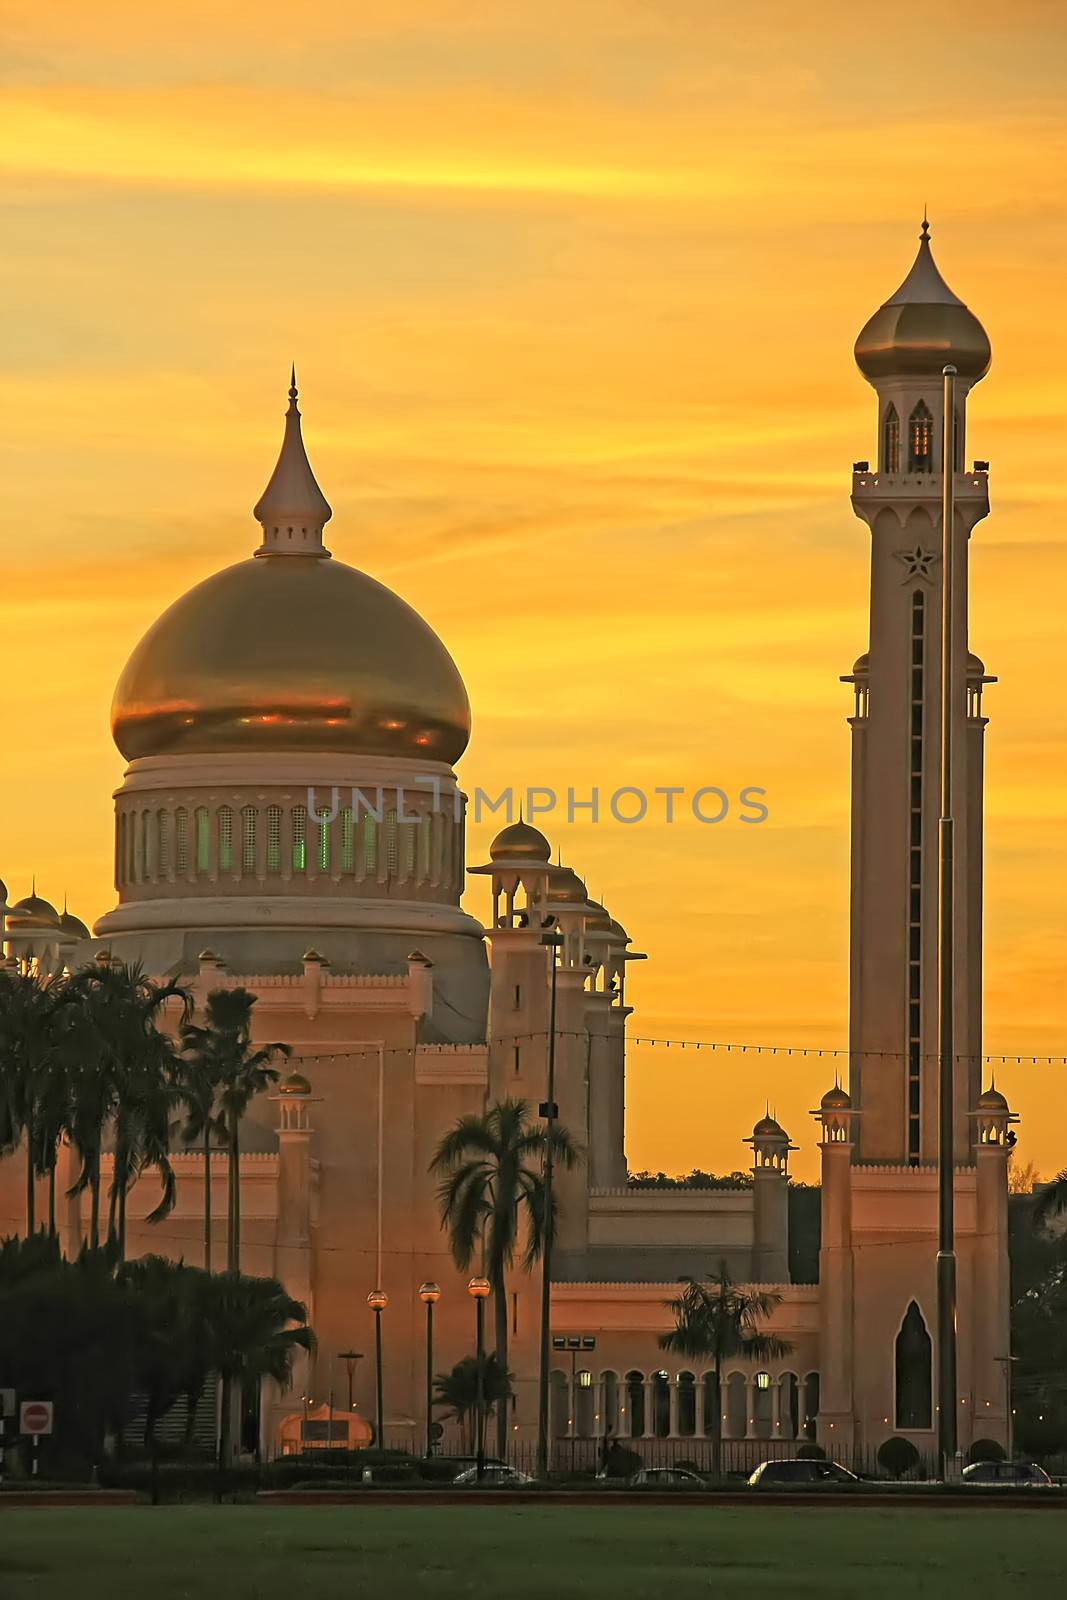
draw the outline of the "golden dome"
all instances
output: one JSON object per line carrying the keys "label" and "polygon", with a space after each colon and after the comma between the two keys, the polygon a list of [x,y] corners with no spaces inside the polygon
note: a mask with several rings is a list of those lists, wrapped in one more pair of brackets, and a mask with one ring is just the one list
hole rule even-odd
{"label": "golden dome", "polygon": [[81,920],[65,909],[59,919],[59,927],[69,938],[79,940],[88,939],[92,937],[88,928]]}
{"label": "golden dome", "polygon": [[302,445],[294,381],[281,456],[257,509],[265,537],[254,558],[228,567],[193,588],[165,611],[136,647],[118,683],[111,711],[114,742],[128,759],[165,754],[309,750],[456,761],[466,747],[470,731],[470,707],[460,674],[441,640],[408,604],[370,576],[331,558],[322,543],[322,529],[331,512],[314,479]]}
{"label": "golden dome", "polygon": [[292,1072],[278,1085],[278,1094],[291,1096],[300,1095],[311,1095],[311,1083],[305,1076],[297,1072]]}
{"label": "golden dome", "polygon": [[35,891],[17,902],[10,909],[7,920],[7,931],[12,934],[24,932],[57,931],[60,927],[60,914],[50,902],[38,896]]}
{"label": "golden dome", "polygon": [[587,893],[584,883],[570,867],[557,866],[550,869],[546,899],[550,903],[585,905],[587,901]]}
{"label": "golden dome", "polygon": [[988,337],[978,319],[946,285],[933,259],[928,236],[928,225],[924,220],[918,253],[909,274],[894,295],[877,310],[860,332],[855,345],[855,360],[869,381],[898,376],[940,376],[946,363],[954,365],[961,377],[978,382],[989,370],[991,353]]}
{"label": "golden dome", "polygon": [[587,902],[589,910],[586,920],[586,926],[588,930],[599,932],[610,932],[612,927],[612,920],[604,905],[590,898]]}
{"label": "golden dome", "polygon": [[788,1139],[787,1135],[775,1118],[768,1113],[755,1124],[752,1138],[776,1138]]}
{"label": "golden dome", "polygon": [[851,1108],[851,1099],[849,1093],[839,1083],[825,1093],[821,1101],[821,1110],[846,1110]]}
{"label": "golden dome", "polygon": [[992,1086],[981,1093],[977,1103],[977,1110],[984,1111],[1008,1112],[1009,1108],[1006,1098],[996,1087]]}
{"label": "golden dome", "polygon": [[548,863],[551,856],[551,845],[541,832],[520,818],[520,820],[504,828],[492,841],[489,851],[490,859],[494,861],[521,859]]}

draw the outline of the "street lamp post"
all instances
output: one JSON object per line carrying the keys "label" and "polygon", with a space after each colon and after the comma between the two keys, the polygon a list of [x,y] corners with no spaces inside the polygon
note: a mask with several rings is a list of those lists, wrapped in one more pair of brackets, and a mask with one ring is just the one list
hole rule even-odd
{"label": "street lamp post", "polygon": [[376,1431],[375,1446],[380,1451],[384,1448],[383,1361],[382,1342],[382,1312],[388,1304],[388,1297],[382,1289],[375,1289],[368,1296],[367,1302],[375,1315],[376,1394]]}
{"label": "street lamp post", "polygon": [[476,1479],[479,1483],[484,1479],[485,1463],[485,1432],[484,1339],[484,1304],[490,1292],[489,1280],[483,1277],[472,1277],[468,1285],[468,1291],[475,1301],[476,1315],[476,1355],[477,1409]]}
{"label": "street lamp post", "polygon": [[441,1294],[440,1286],[432,1281],[425,1281],[419,1288],[419,1296],[426,1307],[426,1453],[427,1459],[433,1455],[433,1314],[435,1304],[439,1301]]}
{"label": "street lamp post", "polygon": [[350,1414],[353,1410],[354,1388],[354,1376],[356,1365],[362,1357],[362,1352],[347,1350],[339,1353],[340,1359],[345,1362],[347,1376],[348,1398],[348,1410]]}
{"label": "street lamp post", "polygon": [[555,1067],[558,951],[564,941],[560,934],[550,931],[542,934],[541,943],[549,948],[551,964],[547,1089],[547,1100],[538,1110],[545,1120],[544,1197],[544,1214],[542,1236],[542,1264],[538,1415],[537,1476],[543,1481],[548,1478],[549,1456],[549,1386],[552,1254],[553,1242],[553,1192],[555,1128],[558,1111],[555,1101]]}

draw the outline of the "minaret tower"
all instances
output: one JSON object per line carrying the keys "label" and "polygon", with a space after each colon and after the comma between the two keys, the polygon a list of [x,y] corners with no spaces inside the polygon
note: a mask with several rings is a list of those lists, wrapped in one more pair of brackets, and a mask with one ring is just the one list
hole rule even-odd
{"label": "minaret tower", "polygon": [[946,285],[934,261],[924,218],[917,257],[900,288],[868,321],[855,344],[856,363],[877,394],[878,460],[854,466],[852,505],[872,533],[870,646],[844,680],[855,685],[852,760],[851,1011],[852,1097],[858,1112],[856,1161],[918,1166],[937,1159],[937,836],[939,796],[943,367],[953,365],[957,376],[955,684],[960,685],[953,742],[955,803],[955,920],[956,1160],[971,1162],[975,1128],[970,1116],[980,1091],[983,741],[982,684],[992,681],[967,645],[968,549],[971,531],[988,512],[987,463],[964,471],[968,393],[990,368],[990,345],[980,322]]}

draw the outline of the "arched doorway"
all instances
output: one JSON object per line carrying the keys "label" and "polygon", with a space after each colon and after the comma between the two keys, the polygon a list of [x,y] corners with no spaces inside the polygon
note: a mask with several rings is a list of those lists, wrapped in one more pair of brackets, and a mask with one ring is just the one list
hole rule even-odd
{"label": "arched doorway", "polygon": [[932,1344],[923,1316],[916,1302],[911,1301],[898,1333],[895,1345],[895,1427],[904,1431],[926,1430],[932,1428]]}

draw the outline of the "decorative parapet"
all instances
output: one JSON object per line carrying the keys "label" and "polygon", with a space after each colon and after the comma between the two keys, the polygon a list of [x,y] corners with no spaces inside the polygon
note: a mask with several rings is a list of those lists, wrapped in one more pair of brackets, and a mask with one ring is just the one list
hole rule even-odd
{"label": "decorative parapet", "polygon": [[485,1085],[488,1080],[488,1046],[484,1044],[462,1045],[438,1044],[417,1045],[415,1053],[415,1078],[417,1084],[438,1085]]}

